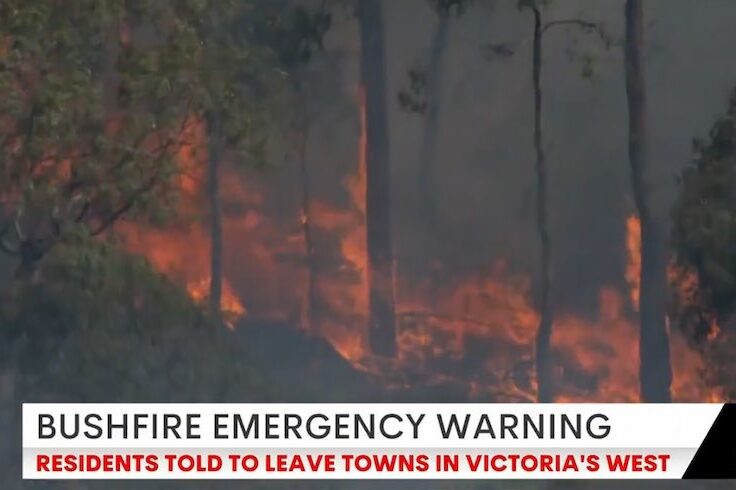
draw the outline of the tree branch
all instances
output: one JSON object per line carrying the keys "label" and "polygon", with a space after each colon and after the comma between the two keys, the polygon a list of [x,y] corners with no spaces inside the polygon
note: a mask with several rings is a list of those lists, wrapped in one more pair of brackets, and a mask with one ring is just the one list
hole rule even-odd
{"label": "tree branch", "polygon": [[156,173],[142,186],[129,196],[126,201],[94,230],[90,232],[91,236],[96,236],[103,232],[107,229],[132,208],[135,203],[142,195],[151,190],[158,180],[159,175]]}
{"label": "tree branch", "polygon": [[586,32],[593,32],[608,46],[610,43],[608,36],[601,26],[597,23],[576,18],[564,19],[547,22],[542,28],[542,33],[544,33],[548,30],[554,27],[565,26],[575,26]]}
{"label": "tree branch", "polygon": [[478,326],[486,328],[496,328],[497,326],[477,319],[466,317],[456,317],[440,313],[436,313],[417,311],[407,311],[403,312],[397,312],[396,316],[400,318],[404,317],[415,318],[421,318],[434,319],[451,322],[459,322]]}
{"label": "tree branch", "polygon": [[[91,236],[96,236],[102,233],[106,230],[131,209],[139,198],[154,187],[159,178],[159,172],[155,172],[147,182],[130,195],[124,203],[104,220],[99,226],[90,232]],[[171,136],[162,144],[150,151],[137,148],[131,148],[130,151],[135,152],[145,151],[150,157],[159,157],[159,162],[170,151],[175,142],[181,144],[182,141],[180,137],[186,130],[188,117],[185,116],[180,127],[178,132]],[[87,200],[76,221],[80,223],[92,205],[91,200]],[[187,112],[188,114],[191,103],[191,98],[187,105]],[[136,145],[142,144],[143,140],[139,140]]]}

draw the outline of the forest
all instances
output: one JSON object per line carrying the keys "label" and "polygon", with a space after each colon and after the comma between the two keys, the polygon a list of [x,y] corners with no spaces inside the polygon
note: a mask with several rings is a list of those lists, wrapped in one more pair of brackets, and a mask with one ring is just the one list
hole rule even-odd
{"label": "forest", "polygon": [[721,402],[736,399],[736,67],[730,61],[736,4],[730,1],[646,0],[7,0],[0,2],[0,328],[0,434],[0,484],[19,488],[21,402],[256,402],[285,401],[500,402]]}

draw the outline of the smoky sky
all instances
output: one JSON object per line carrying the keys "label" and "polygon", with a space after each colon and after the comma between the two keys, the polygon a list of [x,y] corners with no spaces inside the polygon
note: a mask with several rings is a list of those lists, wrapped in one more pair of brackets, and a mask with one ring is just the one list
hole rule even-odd
{"label": "smoky sky", "polygon": [[[438,157],[444,259],[462,268],[479,266],[501,256],[523,271],[535,272],[538,248],[534,225],[534,185],[532,139],[531,43],[532,23],[529,12],[519,12],[514,1],[479,1],[451,25],[441,94]],[[609,49],[595,37],[565,28],[547,31],[543,51],[544,143],[547,154],[555,293],[561,306],[593,311],[601,285],[621,285],[625,261],[625,217],[633,211],[627,153],[627,117],[621,41],[623,37],[623,0],[556,0],[544,12],[546,20],[582,18],[600,23],[613,41]],[[692,159],[691,140],[706,134],[715,117],[723,111],[730,90],[736,83],[736,66],[730,60],[736,38],[730,19],[736,18],[736,1],[649,0],[645,3],[647,28],[646,67],[650,137],[650,159],[660,217],[666,217],[676,189],[675,176]],[[406,67],[425,59],[436,19],[422,0],[386,2],[391,93],[406,85]],[[400,252],[411,253],[411,246],[421,246],[410,236],[416,217],[400,210],[412,210],[410,188],[418,170],[417,147],[423,120],[398,110],[392,100],[392,162],[397,180],[394,192],[397,207],[396,237]],[[516,42],[515,54],[507,59],[485,59],[483,45],[502,42]],[[582,77],[582,56],[593,57],[593,79]]]}
{"label": "smoky sky", "polygon": [[[439,126],[437,147],[439,231],[430,238],[421,232],[421,210],[417,188],[423,163],[418,161],[424,117],[401,110],[396,94],[408,84],[407,70],[427,65],[430,40],[438,19],[424,0],[384,1],[395,248],[399,267],[430,242],[451,274],[461,275],[505,258],[512,269],[529,276],[537,273],[538,242],[535,227],[532,133],[533,119],[531,75],[531,15],[516,8],[516,0],[476,0],[464,15],[451,21],[439,96]],[[554,292],[559,307],[583,313],[596,311],[599,288],[605,285],[624,287],[626,216],[634,212],[627,152],[627,111],[621,43],[624,35],[623,0],[555,0],[544,11],[545,20],[581,18],[601,24],[612,41],[608,49],[596,37],[563,27],[546,33],[543,56],[544,138],[548,168]],[[706,135],[714,119],[723,112],[730,89],[736,84],[736,64],[730,59],[736,39],[731,20],[736,19],[736,1],[648,0],[645,4],[647,42],[645,52],[650,143],[649,148],[658,214],[665,220],[676,191],[675,176],[692,158],[692,138]],[[347,10],[337,15],[324,51],[310,66],[308,89],[313,120],[307,152],[315,197],[343,207],[349,203],[342,179],[355,171],[359,123],[355,104],[358,81],[359,39],[355,21]],[[299,199],[298,171],[287,155],[258,178],[266,181],[272,208],[295,217]],[[484,45],[510,42],[516,51],[512,57],[488,59]],[[583,58],[593,59],[592,79],[582,77]]]}

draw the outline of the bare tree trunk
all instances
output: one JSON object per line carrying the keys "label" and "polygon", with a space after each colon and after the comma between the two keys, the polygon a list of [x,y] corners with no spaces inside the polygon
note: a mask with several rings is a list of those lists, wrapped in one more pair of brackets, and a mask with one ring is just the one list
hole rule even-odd
{"label": "bare tree trunk", "polygon": [[396,353],[396,333],[394,297],[393,259],[391,231],[391,208],[388,115],[387,110],[383,13],[383,0],[358,0],[358,8],[361,42],[361,77],[366,96],[367,147],[366,164],[367,183],[366,214],[370,315],[369,322],[369,340],[374,354],[391,357]]}
{"label": "bare tree trunk", "polygon": [[208,117],[208,195],[210,211],[211,244],[210,267],[210,309],[212,314],[217,321],[221,321],[222,282],[223,278],[222,267],[222,250],[223,246],[222,239],[222,210],[219,181],[221,152],[220,133],[220,128],[216,117]]}
{"label": "bare tree trunk", "polygon": [[533,60],[534,112],[534,144],[536,156],[535,168],[537,181],[536,206],[537,214],[537,226],[540,243],[540,321],[537,333],[536,344],[536,365],[538,388],[538,402],[549,402],[553,401],[551,346],[550,347],[553,318],[553,310],[550,296],[551,284],[550,261],[550,235],[548,227],[547,204],[547,179],[545,155],[543,145],[542,114],[542,91],[541,87],[542,67],[542,45],[543,29],[541,13],[537,7],[533,7],[534,21]]}
{"label": "bare tree trunk", "polygon": [[666,274],[665,239],[663,231],[653,215],[653,205],[648,174],[646,96],[644,70],[641,50],[643,45],[643,0],[627,0],[625,8],[626,29],[625,56],[626,85],[629,119],[629,148],[633,193],[640,220],[641,232],[640,350],[640,389],[642,402],[671,402],[670,390],[671,378],[669,343],[665,317],[666,291]]}
{"label": "bare tree trunk", "polygon": [[307,277],[307,287],[302,315],[302,327],[310,331],[314,327],[317,298],[316,275],[313,236],[311,222],[311,193],[310,176],[307,158],[307,147],[309,132],[309,124],[305,113],[304,119],[300,124],[298,131],[298,155],[302,186],[301,221],[305,250],[305,262]]}
{"label": "bare tree trunk", "polygon": [[439,111],[442,76],[442,67],[447,44],[450,22],[449,14],[439,13],[438,22],[430,43],[429,64],[427,78],[427,94],[428,106],[425,124],[421,142],[419,160],[419,190],[425,216],[425,222],[430,235],[428,239],[432,240],[437,220],[438,199],[437,176],[437,144],[439,124]]}

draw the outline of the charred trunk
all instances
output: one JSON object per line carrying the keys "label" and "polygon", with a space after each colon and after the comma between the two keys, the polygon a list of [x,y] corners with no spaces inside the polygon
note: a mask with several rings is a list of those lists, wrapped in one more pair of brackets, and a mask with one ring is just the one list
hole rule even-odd
{"label": "charred trunk", "polygon": [[221,307],[223,274],[222,269],[222,250],[223,246],[222,239],[222,208],[219,181],[220,177],[221,152],[220,129],[217,119],[211,116],[208,120],[208,168],[207,190],[210,212],[211,243],[210,264],[210,311],[216,320],[221,321]]}
{"label": "charred trunk", "polygon": [[298,130],[298,155],[302,186],[301,221],[305,250],[305,263],[307,278],[307,288],[302,317],[302,326],[309,331],[315,324],[315,315],[317,299],[315,256],[311,219],[311,195],[310,176],[307,158],[307,147],[309,132],[308,124],[305,119]]}
{"label": "charred trunk", "polygon": [[366,170],[367,180],[366,215],[369,293],[369,341],[374,354],[392,357],[396,351],[396,333],[394,295],[393,260],[391,229],[391,205],[388,120],[387,110],[383,10],[382,0],[358,0],[358,13],[361,41],[361,79],[365,90],[366,108]]}
{"label": "charred trunk", "polygon": [[547,178],[546,161],[543,144],[542,115],[542,90],[541,86],[542,68],[542,45],[543,29],[541,13],[537,7],[532,9],[534,16],[533,65],[534,115],[534,145],[536,157],[535,168],[537,183],[536,201],[537,227],[540,243],[540,269],[539,283],[540,305],[540,319],[536,341],[536,366],[538,386],[538,402],[549,402],[553,401],[551,346],[550,347],[553,319],[553,312],[550,295],[551,285],[550,258],[550,236],[548,224],[547,203]]}
{"label": "charred trunk", "polygon": [[666,290],[666,277],[665,236],[653,213],[653,205],[648,172],[646,97],[644,69],[642,57],[643,35],[643,0],[627,0],[625,8],[626,31],[625,48],[625,66],[629,124],[628,147],[634,197],[640,220],[641,233],[640,350],[640,391],[642,402],[668,402],[672,399],[670,393],[671,377],[669,342],[665,318]]}

